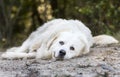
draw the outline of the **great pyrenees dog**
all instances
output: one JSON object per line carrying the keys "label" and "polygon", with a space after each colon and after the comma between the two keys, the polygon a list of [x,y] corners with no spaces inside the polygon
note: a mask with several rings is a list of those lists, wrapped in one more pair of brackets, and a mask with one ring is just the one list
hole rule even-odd
{"label": "great pyrenees dog", "polygon": [[[96,42],[93,41],[95,40],[92,35],[90,29],[84,25],[81,21],[75,20],[56,19],[55,19],[46,23],[41,27],[39,27],[36,31],[32,32],[28,38],[23,43],[20,47],[15,47],[8,49],[3,55],[2,53],[2,58],[11,59],[28,58],[45,59],[54,59],[59,60],[68,59],[76,57],[81,56],[90,52],[90,47],[95,43],[97,44],[97,40]],[[112,38],[116,41],[118,41],[114,39],[115,38]],[[97,36],[96,37],[97,39]],[[114,41],[113,42],[114,44]]]}

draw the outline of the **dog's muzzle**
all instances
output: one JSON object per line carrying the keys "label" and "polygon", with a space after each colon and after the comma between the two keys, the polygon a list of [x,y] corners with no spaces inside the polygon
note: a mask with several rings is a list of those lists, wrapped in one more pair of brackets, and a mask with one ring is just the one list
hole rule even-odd
{"label": "dog's muzzle", "polygon": [[65,55],[66,55],[66,51],[62,49],[62,50],[59,51],[59,54],[57,58],[56,56],[56,60],[63,60]]}
{"label": "dog's muzzle", "polygon": [[62,49],[62,50],[59,51],[59,57],[64,57],[66,55],[66,51]]}

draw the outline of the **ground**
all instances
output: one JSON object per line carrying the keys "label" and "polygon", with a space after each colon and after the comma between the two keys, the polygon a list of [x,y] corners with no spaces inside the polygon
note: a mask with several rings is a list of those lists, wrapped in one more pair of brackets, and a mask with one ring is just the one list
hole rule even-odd
{"label": "ground", "polygon": [[91,48],[91,52],[89,54],[76,58],[68,60],[59,61],[45,60],[38,60],[32,59],[26,60],[28,59],[18,60],[4,60],[0,59],[0,77],[120,77],[120,44],[116,44],[118,45],[99,46]]}

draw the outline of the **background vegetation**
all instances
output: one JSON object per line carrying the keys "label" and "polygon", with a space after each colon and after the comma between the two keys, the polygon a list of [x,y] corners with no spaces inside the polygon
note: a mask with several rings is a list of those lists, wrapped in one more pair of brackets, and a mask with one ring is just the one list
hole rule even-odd
{"label": "background vegetation", "polygon": [[117,36],[120,38],[120,5],[119,0],[0,0],[0,47],[6,47],[14,45],[20,45],[20,43],[24,41],[32,31],[33,31],[38,27],[44,23],[52,19],[56,18],[75,19],[81,20],[84,23],[92,30],[93,35],[104,34],[109,34]]}

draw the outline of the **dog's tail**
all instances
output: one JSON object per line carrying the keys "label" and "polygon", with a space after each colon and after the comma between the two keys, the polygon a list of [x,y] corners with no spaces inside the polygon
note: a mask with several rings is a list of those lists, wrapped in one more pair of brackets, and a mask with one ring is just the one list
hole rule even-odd
{"label": "dog's tail", "polygon": [[116,44],[120,42],[112,36],[103,34],[103,35],[94,36],[93,38],[94,42],[93,44],[96,45],[103,45]]}

